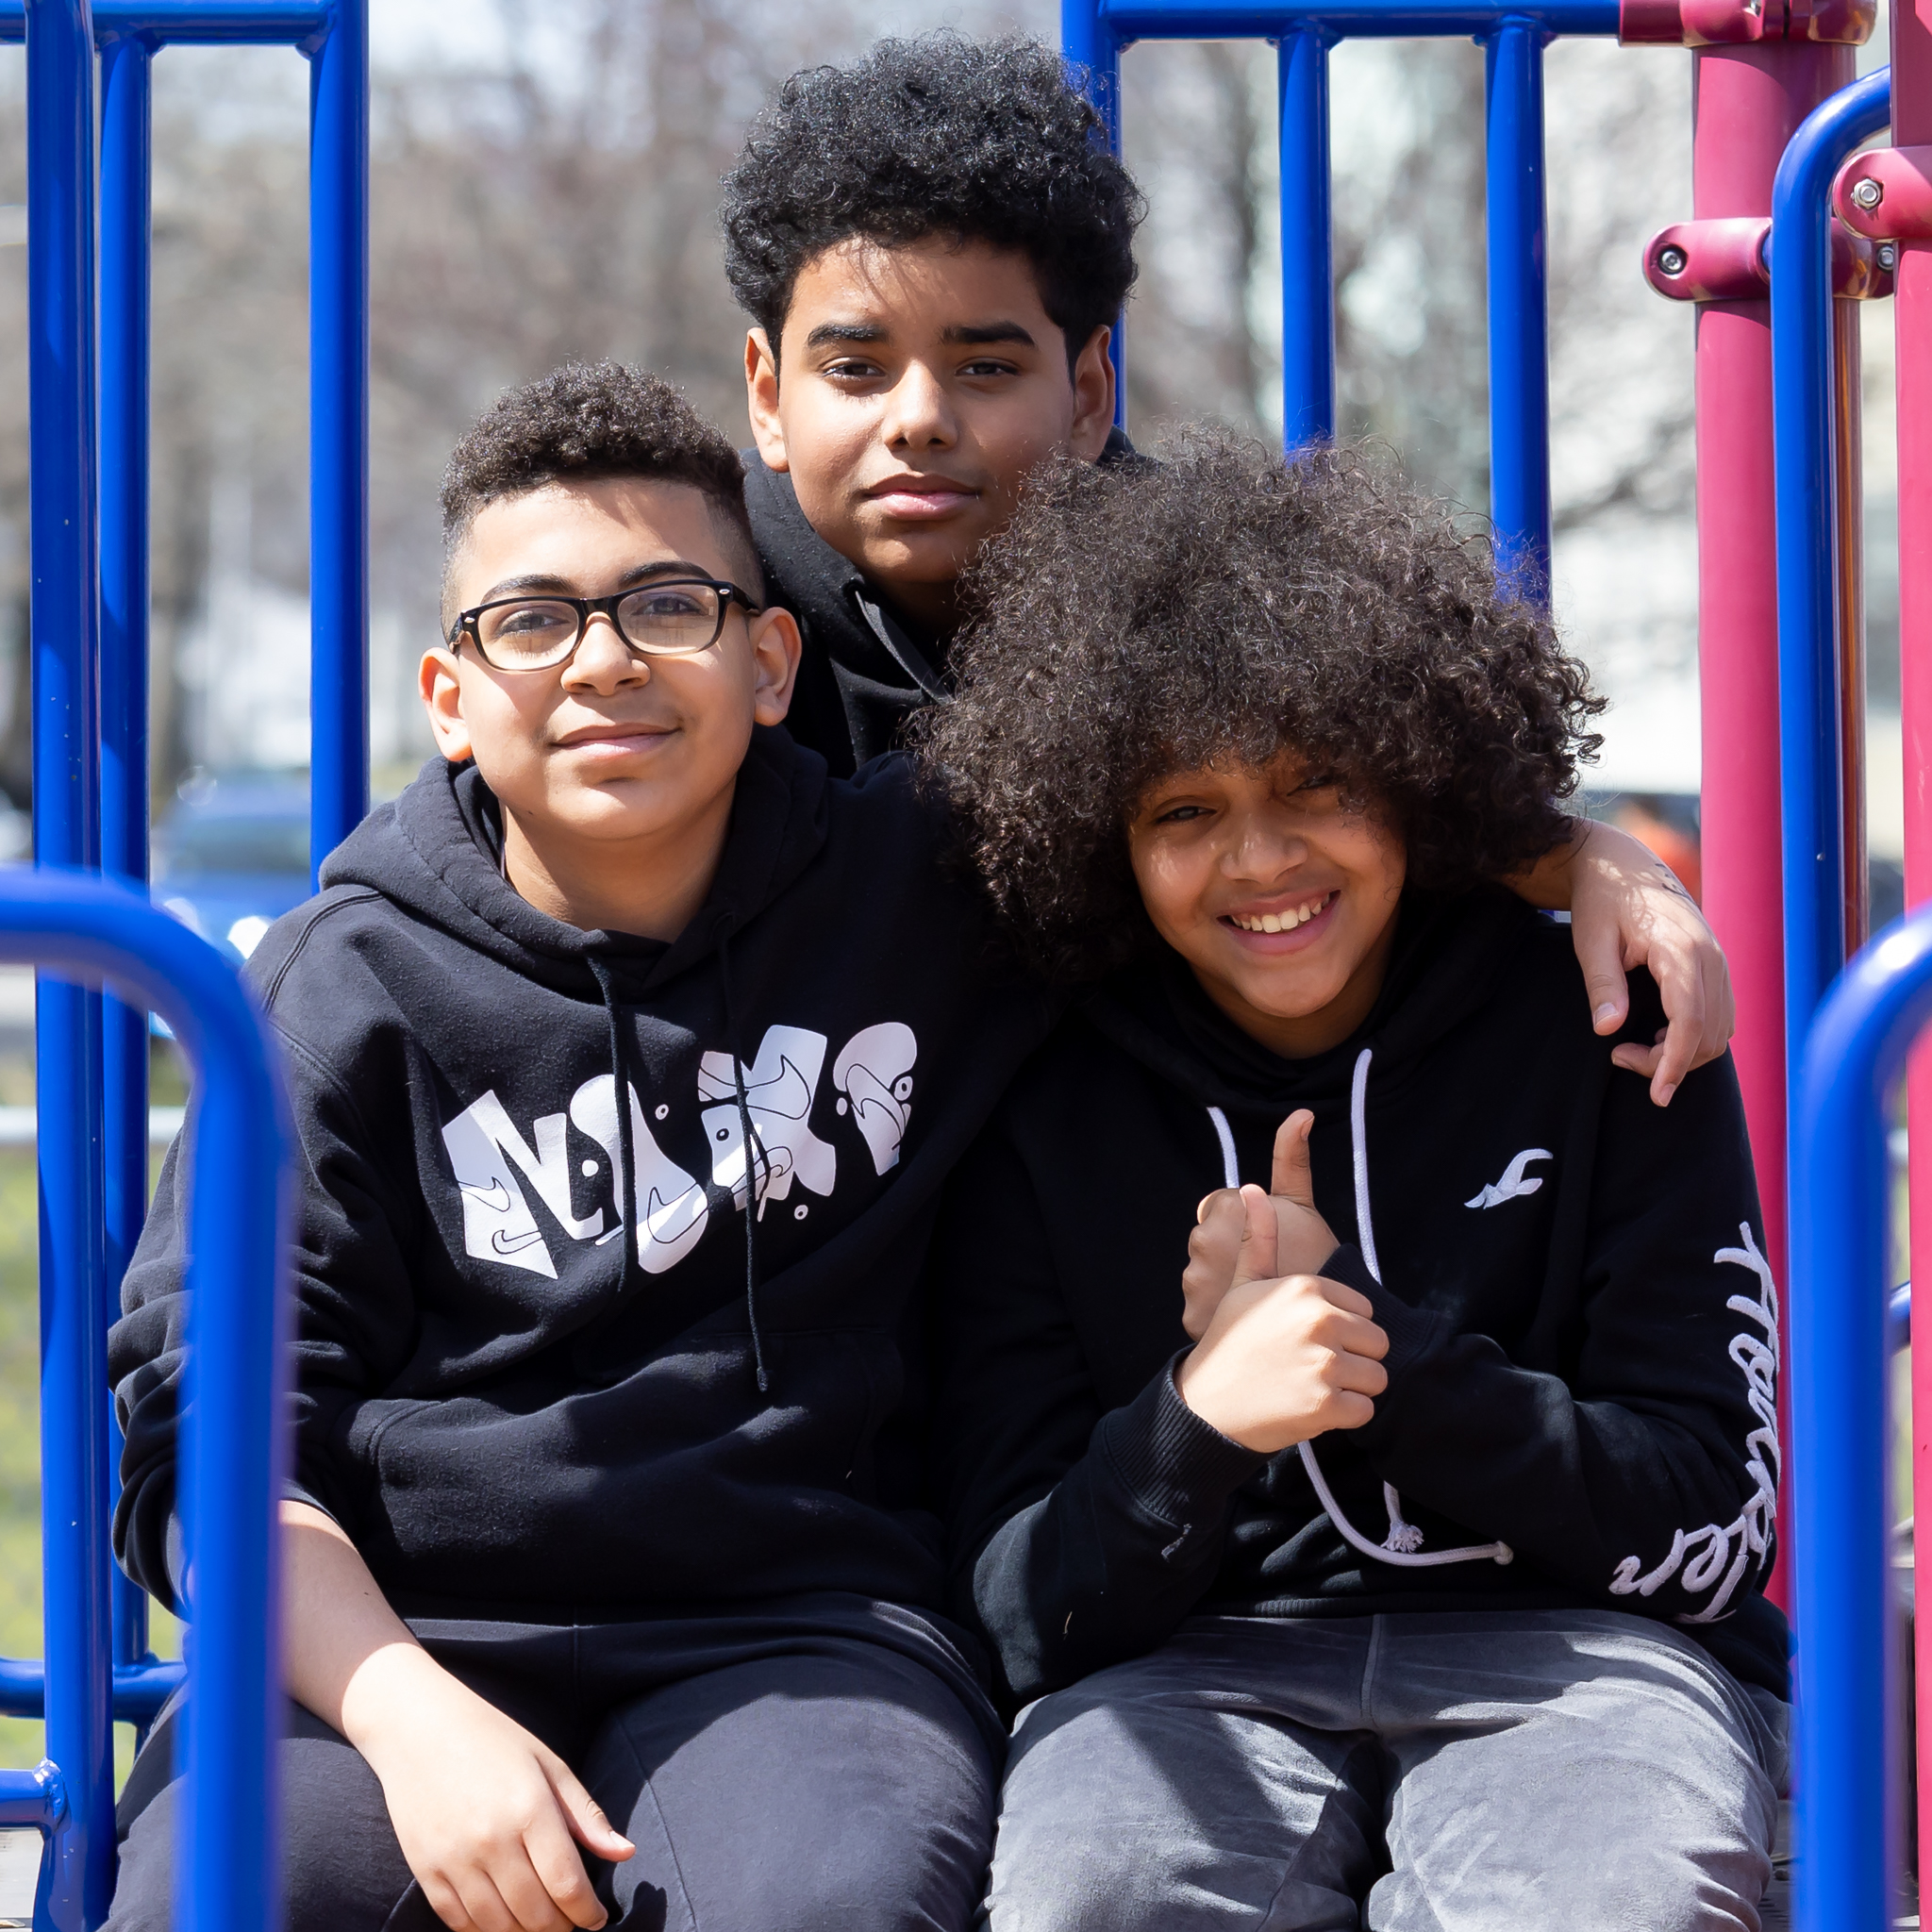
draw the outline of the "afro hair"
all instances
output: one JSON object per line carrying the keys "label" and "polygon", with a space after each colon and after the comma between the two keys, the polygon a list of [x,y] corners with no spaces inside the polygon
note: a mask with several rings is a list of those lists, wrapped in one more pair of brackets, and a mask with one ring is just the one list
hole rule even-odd
{"label": "afro hair", "polygon": [[1523,868],[1563,839],[1577,764],[1601,743],[1586,727],[1604,706],[1540,608],[1501,596],[1488,546],[1357,449],[1302,452],[1291,460],[1228,436],[1201,434],[1157,463],[1060,466],[1040,473],[1008,530],[986,553],[965,585],[975,614],[956,643],[957,695],[912,724],[924,783],[953,806],[965,852],[1024,954],[1058,979],[1095,977],[1157,943],[1128,865],[1126,827],[1146,788],[1173,774],[1227,761],[1260,770],[1285,751],[1334,772],[1347,797],[1397,830],[1415,886],[1450,892]]}
{"label": "afro hair", "polygon": [[1059,55],[1035,41],[1008,38],[981,42],[941,32],[912,39],[881,41],[856,66],[806,69],[787,80],[754,123],[740,159],[724,179],[721,212],[727,275],[739,301],[777,348],[799,273],[826,249],[855,237],[892,246],[938,236],[1019,252],[1031,262],[1045,312],[1065,336],[1070,364],[1098,327],[1114,324],[1135,277],[1132,236],[1146,210],[1132,178],[1108,148],[1101,118],[1074,84]]}
{"label": "afro hair", "polygon": [[629,477],[684,483],[705,494],[754,595],[762,595],[760,574],[744,502],[742,463],[733,445],[669,384],[647,372],[607,359],[594,364],[570,363],[503,393],[456,445],[445,469],[441,494],[446,567],[477,514],[487,504],[559,481]]}

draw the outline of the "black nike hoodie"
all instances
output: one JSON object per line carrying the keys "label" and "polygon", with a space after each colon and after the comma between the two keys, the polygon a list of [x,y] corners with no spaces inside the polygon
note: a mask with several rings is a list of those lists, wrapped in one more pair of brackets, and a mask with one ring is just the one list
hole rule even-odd
{"label": "black nike hoodie", "polygon": [[[703,907],[673,943],[569,927],[526,904],[501,876],[498,809],[475,768],[433,760],[399,800],[372,813],[325,865],[322,893],[275,924],[246,968],[280,1037],[300,1138],[294,1487],[342,1525],[400,1612],[479,1615],[506,1606],[566,1605],[584,1616],[829,1591],[936,1607],[942,1586],[938,1524],[922,1509],[911,1434],[921,1398],[900,1343],[941,1184],[1047,1024],[1042,995],[986,971],[976,903],[943,878],[903,766],[888,762],[841,783],[782,731],[758,729],[741,773],[719,873]],[[109,1344],[126,1450],[115,1546],[134,1578],[174,1603],[175,1413],[183,1333],[181,1142],[169,1154]]]}
{"label": "black nike hoodie", "polygon": [[[1499,891],[1406,903],[1389,978],[1368,1021],[1345,1044],[1305,1060],[1279,1059],[1232,1025],[1173,954],[1118,977],[1079,1007],[1027,1067],[953,1182],[932,1254],[942,1383],[936,1437],[956,1545],[956,1601],[994,1643],[1012,1699],[1023,1701],[1157,1644],[1196,1610],[1283,1617],[1598,1606],[1674,1620],[1741,1678],[1788,1695],[1785,1622],[1759,1592],[1771,1564],[1778,1461],[1776,1310],[1735,1073],[1728,1058],[1692,1074],[1662,1111],[1594,1032],[1569,931]],[[1267,1184],[1276,1126],[1309,1107],[1316,1204],[1342,1244],[1323,1271],[1365,1293],[1389,1339],[1388,1385],[1370,1424],[1265,1458],[1219,1435],[1179,1399],[1180,1278],[1198,1198],[1236,1179]],[[1649,1041],[1662,1022],[1652,981],[1635,974],[1627,1039]]]}

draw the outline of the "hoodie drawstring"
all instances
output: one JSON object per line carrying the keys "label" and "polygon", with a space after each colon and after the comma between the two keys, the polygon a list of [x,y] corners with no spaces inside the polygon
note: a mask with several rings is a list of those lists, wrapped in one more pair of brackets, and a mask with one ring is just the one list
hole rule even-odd
{"label": "hoodie drawstring", "polygon": [[641,1230],[632,1224],[637,1212],[635,1155],[630,1105],[631,1086],[625,1042],[626,1031],[622,1023],[612,977],[608,964],[594,955],[588,955],[588,964],[600,988],[607,1016],[610,1045],[614,1108],[617,1125],[620,1170],[618,1203],[619,1227],[625,1231],[619,1288],[620,1299],[630,1292],[638,1266],[638,1237]]}
{"label": "hoodie drawstring", "polygon": [[[754,1135],[743,1077],[743,1062],[732,997],[728,948],[728,928],[720,928],[718,941],[721,975],[725,1011],[726,1044],[732,1066],[745,1168],[746,1199],[744,1208],[746,1314],[752,1343],[757,1388],[761,1395],[769,1392],[770,1384],[758,1319],[756,1225],[763,1187],[769,1182],[770,1168],[760,1141]],[[755,1174],[754,1158],[759,1165]]]}
{"label": "hoodie drawstring", "polygon": [[[1513,1561],[1513,1550],[1503,1541],[1434,1552],[1422,1552],[1423,1533],[1404,1518],[1399,1493],[1392,1484],[1383,1483],[1384,1501],[1391,1525],[1384,1544],[1374,1544],[1353,1525],[1343,1513],[1320,1467],[1311,1441],[1299,1443],[1298,1454],[1324,1509],[1344,1540],[1359,1552],[1378,1561],[1394,1567],[1427,1567],[1480,1560],[1507,1565]],[[1365,1120],[1367,1081],[1374,1050],[1364,1047],[1355,1062],[1351,1091],[1350,1120],[1358,1243],[1369,1273],[1378,1287],[1382,1282],[1371,1215]],[[1224,1186],[1236,1190],[1241,1185],[1232,1131],[1222,1108],[1207,1108],[1224,1157]]]}

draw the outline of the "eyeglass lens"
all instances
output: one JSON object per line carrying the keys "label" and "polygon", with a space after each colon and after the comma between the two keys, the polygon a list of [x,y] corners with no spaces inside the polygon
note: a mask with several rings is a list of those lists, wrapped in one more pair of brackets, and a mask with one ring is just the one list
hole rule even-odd
{"label": "eyeglass lens", "polygon": [[[721,594],[707,583],[682,582],[646,585],[629,593],[617,607],[616,621],[621,634],[634,649],[662,655],[689,654],[707,649],[722,630]],[[579,640],[579,612],[569,603],[535,598],[496,604],[480,611],[475,620],[477,639],[486,658],[505,669],[542,669],[567,658]]]}

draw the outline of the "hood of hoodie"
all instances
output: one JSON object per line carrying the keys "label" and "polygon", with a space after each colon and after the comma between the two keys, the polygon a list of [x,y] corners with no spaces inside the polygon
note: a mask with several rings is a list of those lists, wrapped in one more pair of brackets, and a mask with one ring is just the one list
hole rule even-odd
{"label": "hood of hoodie", "polygon": [[1206,994],[1182,958],[1168,948],[1094,989],[1079,1006],[1084,1018],[1101,1034],[1201,1107],[1278,1120],[1298,1108],[1312,1108],[1320,1117],[1349,1093],[1361,1050],[1370,1045],[1384,1067],[1410,1060],[1474,1013],[1493,992],[1496,971],[1542,916],[1507,891],[1486,889],[1453,898],[1410,891],[1400,907],[1397,938],[1383,986],[1367,1018],[1348,1040],[1317,1055],[1293,1060],[1274,1055],[1245,1033]]}
{"label": "hood of hoodie", "polygon": [[827,827],[826,778],[823,760],[792,744],[780,728],[756,727],[737,785],[719,870],[699,910],[675,942],[578,928],[546,915],[517,893],[503,874],[501,810],[475,766],[432,758],[399,798],[374,810],[325,860],[320,874],[322,888],[364,887],[475,950],[558,990],[581,991],[598,957],[640,995],[712,958],[721,938],[743,926],[811,862],[824,843]]}
{"label": "hood of hoodie", "polygon": [[[1047,1027],[1044,998],[989,973],[979,902],[939,865],[940,830],[919,808],[904,760],[884,760],[845,783],[775,729],[754,738],[711,892],[675,942],[574,929],[529,907],[502,879],[497,806],[475,771],[436,761],[329,858],[323,893],[275,924],[246,969],[281,1039],[299,1138],[297,1483],[347,1529],[395,1602],[712,1603],[826,1589],[914,1604],[935,1598],[937,1529],[917,1503],[922,1359],[901,1349],[941,1183]],[[136,1572],[165,1591],[176,1390],[185,1334],[179,1168],[171,1152],[128,1282],[111,1352],[130,1444],[121,1543]]]}
{"label": "hood of hoodie", "polygon": [[[924,633],[891,607],[861,570],[820,537],[801,509],[791,475],[771,470],[754,448],[741,453],[746,469],[745,499],[771,600],[792,610],[800,624],[805,648],[788,726],[795,740],[822,755],[834,775],[849,775],[858,766],[894,747],[906,716],[925,702],[942,701],[948,689],[947,639]],[[1138,453],[1116,426],[1099,458],[1103,462],[1132,460]]]}

